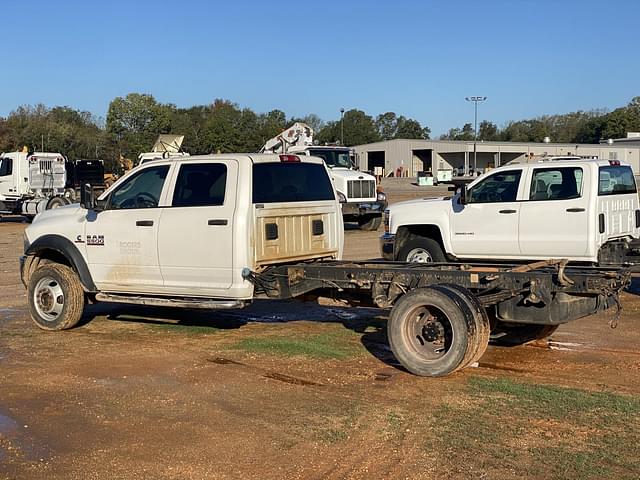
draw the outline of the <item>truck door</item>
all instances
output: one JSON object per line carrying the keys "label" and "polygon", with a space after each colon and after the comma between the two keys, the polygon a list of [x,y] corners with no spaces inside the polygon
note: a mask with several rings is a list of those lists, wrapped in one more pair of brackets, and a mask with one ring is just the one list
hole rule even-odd
{"label": "truck door", "polygon": [[588,218],[589,212],[588,197],[583,190],[584,169],[578,166],[548,167],[532,169],[529,180],[527,196],[521,203],[519,225],[519,241],[521,253],[526,257],[539,256],[550,258],[580,257],[585,255],[588,247]]}
{"label": "truck door", "polygon": [[513,169],[496,172],[481,180],[469,189],[467,197],[468,201],[466,205],[454,204],[451,214],[451,224],[450,239],[454,255],[464,258],[498,258],[519,255],[518,238],[518,218],[520,206],[517,200],[521,186],[522,169]]}
{"label": "truck door", "polygon": [[0,159],[0,198],[11,196],[16,196],[17,192],[16,187],[17,187],[13,172],[14,168],[13,163],[13,158],[5,157]]}
{"label": "truck door", "polygon": [[91,212],[85,224],[85,238],[88,261],[94,282],[101,290],[149,293],[157,292],[163,284],[158,261],[157,234],[166,179],[170,168],[167,164],[144,169],[129,176],[109,195],[105,210],[97,213]]}
{"label": "truck door", "polygon": [[171,196],[171,205],[163,211],[160,221],[159,236],[159,259],[165,288],[173,293],[178,293],[182,290],[188,295],[225,296],[225,292],[232,284],[234,246],[233,227],[236,204],[236,181],[238,174],[238,161],[231,160],[200,161],[196,163],[186,162],[179,166]]}

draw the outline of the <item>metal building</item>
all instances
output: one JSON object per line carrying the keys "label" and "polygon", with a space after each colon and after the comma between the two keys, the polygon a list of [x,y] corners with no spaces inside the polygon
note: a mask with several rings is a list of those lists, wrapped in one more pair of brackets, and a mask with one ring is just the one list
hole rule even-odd
{"label": "metal building", "polygon": [[474,141],[426,140],[416,140],[399,139],[354,146],[356,163],[362,171],[369,171],[385,176],[397,176],[399,172],[404,176],[416,176],[419,171],[429,172],[436,178],[439,171],[449,171],[456,175],[467,175],[471,172],[482,172],[515,160],[522,160],[531,155],[542,156],[573,155],[589,158],[596,157],[602,159],[617,160],[630,163],[636,175],[640,175],[640,144],[570,144],[548,143],[490,142],[477,142],[476,162],[474,166]]}

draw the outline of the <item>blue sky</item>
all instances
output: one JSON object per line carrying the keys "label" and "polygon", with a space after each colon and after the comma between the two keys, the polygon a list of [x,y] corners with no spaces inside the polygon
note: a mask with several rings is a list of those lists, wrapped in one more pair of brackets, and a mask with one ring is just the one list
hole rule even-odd
{"label": "blue sky", "polygon": [[611,109],[621,106],[640,93],[640,62],[638,58],[640,1],[543,0],[371,1],[328,0],[311,2],[207,1],[54,1],[4,0],[2,4],[2,37],[0,61],[4,68],[0,83],[0,115],[4,116],[21,104],[66,105],[104,115],[112,98],[132,92],[150,93],[160,101],[185,106],[210,103],[216,98],[225,98],[260,112],[278,108],[293,116],[315,113],[325,120],[339,119],[339,108],[359,108],[372,115],[388,111],[412,117],[429,126],[436,135],[473,120],[473,106],[463,100],[468,95],[487,95],[489,100],[480,106],[479,117],[503,125],[507,120],[602,107]]}

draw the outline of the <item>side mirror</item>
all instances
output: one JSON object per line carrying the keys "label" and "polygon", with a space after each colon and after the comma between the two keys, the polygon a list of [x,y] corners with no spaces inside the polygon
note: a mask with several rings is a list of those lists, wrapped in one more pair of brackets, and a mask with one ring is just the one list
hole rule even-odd
{"label": "side mirror", "polygon": [[460,204],[462,205],[466,205],[468,202],[468,193],[466,185],[462,185],[460,189]]}
{"label": "side mirror", "polygon": [[84,208],[88,210],[93,210],[95,207],[95,198],[94,194],[93,189],[90,184],[85,184],[81,186],[80,197],[80,205]]}

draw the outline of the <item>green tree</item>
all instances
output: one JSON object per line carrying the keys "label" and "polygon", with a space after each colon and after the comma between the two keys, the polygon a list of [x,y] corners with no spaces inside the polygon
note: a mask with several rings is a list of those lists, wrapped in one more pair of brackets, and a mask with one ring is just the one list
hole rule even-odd
{"label": "green tree", "polygon": [[398,119],[396,132],[394,138],[401,139],[430,139],[430,129],[427,127],[423,127],[417,120],[411,119],[407,119],[401,115]]}
{"label": "green tree", "polygon": [[[344,145],[351,146],[375,142],[380,140],[380,138],[374,119],[361,110],[353,109],[344,113],[343,119],[344,135]],[[324,128],[320,131],[317,137],[321,143],[335,143],[341,140],[341,121],[333,121],[326,124]]]}
{"label": "green tree", "polygon": [[170,132],[172,114],[175,109],[174,105],[163,105],[157,102],[153,96],[148,94],[131,93],[124,97],[116,97],[109,105],[106,121],[106,130],[118,147],[122,155],[129,158],[135,158],[139,154],[150,150],[158,134]]}
{"label": "green tree", "polygon": [[498,139],[498,129],[497,125],[487,120],[483,120],[480,124],[478,130],[478,139],[486,141],[493,141]]}

